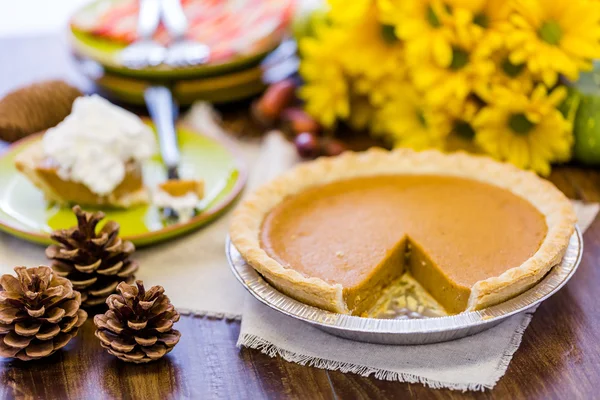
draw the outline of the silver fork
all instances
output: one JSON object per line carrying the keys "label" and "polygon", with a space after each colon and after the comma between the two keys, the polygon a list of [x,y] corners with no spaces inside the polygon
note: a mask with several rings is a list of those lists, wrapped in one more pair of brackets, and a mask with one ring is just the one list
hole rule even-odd
{"label": "silver fork", "polygon": [[[177,117],[178,109],[171,92],[166,86],[158,85],[147,87],[144,92],[144,98],[150,115],[156,127],[159,140],[159,147],[163,162],[167,169],[167,180],[173,180],[180,179],[179,172],[180,154],[175,125],[174,121]],[[162,218],[165,223],[174,223],[178,221],[178,214],[173,208],[167,207],[162,210]]]}
{"label": "silver fork", "polygon": [[161,9],[162,11],[162,22],[169,33],[173,41],[168,48],[164,62],[169,65],[174,66],[180,66],[195,65],[203,63],[208,60],[210,53],[210,48],[203,44],[186,38],[186,34],[188,29],[188,22],[182,7],[181,0],[163,0]]}
{"label": "silver fork", "polygon": [[138,39],[123,50],[119,55],[120,61],[126,66],[130,68],[137,69],[149,66],[155,66],[160,64],[165,60],[166,50],[164,46],[154,41],[153,36],[160,23],[161,9],[161,0],[141,0],[138,17],[137,30]]}

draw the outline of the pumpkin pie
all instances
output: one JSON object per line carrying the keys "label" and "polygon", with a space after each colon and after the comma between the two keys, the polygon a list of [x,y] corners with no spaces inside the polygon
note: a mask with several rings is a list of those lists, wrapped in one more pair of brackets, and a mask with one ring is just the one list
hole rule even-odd
{"label": "pumpkin pie", "polygon": [[38,187],[49,201],[63,205],[74,204],[85,206],[108,206],[124,208],[147,203],[149,198],[148,192],[143,183],[142,164],[156,153],[156,139],[151,129],[138,116],[111,103],[98,95],[79,97],[74,101],[72,111],[62,122],[44,132],[40,140],[31,144],[16,156],[15,166]]}
{"label": "pumpkin pie", "polygon": [[198,201],[204,197],[204,183],[202,180],[184,179],[172,179],[159,184],[157,189],[154,194],[153,199],[153,203],[162,210],[169,208],[175,211],[177,222],[187,222],[197,214]]}
{"label": "pumpkin pie", "polygon": [[415,152],[407,149],[390,151],[374,149],[363,153],[346,153],[338,157],[317,160],[297,167],[257,190],[235,212],[230,230],[231,241],[251,266],[280,291],[304,303],[339,313],[361,315],[373,305],[389,285],[407,271],[451,314],[480,309],[508,300],[535,285],[563,257],[577,220],[569,200],[550,183],[529,172],[479,156],[460,153],[446,155],[436,151]]}
{"label": "pumpkin pie", "polygon": [[125,163],[125,172],[122,180],[110,193],[98,194],[92,191],[88,186],[83,183],[62,177],[59,171],[59,167],[55,160],[43,153],[42,143],[34,143],[18,154],[15,160],[16,168],[22,173],[37,187],[43,192],[46,199],[50,202],[62,205],[78,204],[88,206],[108,206],[122,208],[126,208],[147,203],[149,198],[148,191],[143,182],[142,169],[141,163],[131,160]]}
{"label": "pumpkin pie", "polygon": [[172,197],[182,197],[190,193],[194,194],[200,200],[204,195],[204,182],[199,180],[185,179],[171,179],[173,180],[168,180],[159,184],[158,189]]}

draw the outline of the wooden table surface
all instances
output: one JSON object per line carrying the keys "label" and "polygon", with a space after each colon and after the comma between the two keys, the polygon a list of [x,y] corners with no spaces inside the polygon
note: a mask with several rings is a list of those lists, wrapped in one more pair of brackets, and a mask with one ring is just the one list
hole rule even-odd
{"label": "wooden table surface", "polygon": [[[421,385],[385,381],[298,365],[278,358],[271,358],[255,350],[238,349],[235,345],[240,329],[240,322],[188,317],[183,317],[177,326],[183,335],[180,343],[169,356],[155,363],[139,366],[122,363],[103,351],[93,333],[94,327],[91,319],[86,322],[80,334],[62,351],[46,359],[27,363],[0,359],[0,395],[4,398],[70,398],[74,399],[135,398],[151,399],[182,398],[206,399],[211,398],[296,398],[300,399],[365,398],[469,398],[588,399],[600,397],[600,234],[600,221],[596,220],[584,235],[585,249],[582,263],[577,273],[567,286],[539,307],[505,375],[493,391],[464,393],[429,389]],[[0,39],[0,95],[20,85],[50,77],[64,78],[88,91],[92,87],[78,75],[70,59],[64,39],[60,36]],[[554,168],[551,180],[571,198],[594,202],[600,202],[600,171],[575,167]],[[245,105],[228,108],[226,114],[229,123],[246,130]]]}

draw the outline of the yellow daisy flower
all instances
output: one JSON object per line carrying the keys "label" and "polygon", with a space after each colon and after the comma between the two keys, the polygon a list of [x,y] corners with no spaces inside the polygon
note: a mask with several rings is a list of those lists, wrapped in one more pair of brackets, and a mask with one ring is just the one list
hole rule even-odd
{"label": "yellow daisy flower", "polygon": [[330,10],[329,15],[334,23],[348,24],[352,24],[362,20],[369,9],[373,4],[375,0],[354,0],[350,1],[344,0],[327,0]]}
{"label": "yellow daisy flower", "polygon": [[480,102],[471,98],[458,106],[450,105],[447,109],[450,121],[451,131],[446,140],[445,151],[453,151],[462,150],[474,153],[482,152],[475,142],[476,131],[473,125],[474,120],[481,108]]}
{"label": "yellow daisy flower", "polygon": [[501,34],[500,29],[507,19],[510,11],[510,1],[502,0],[447,0],[450,7],[452,9],[454,28],[459,39],[464,42],[470,40],[476,42],[480,42],[484,40],[493,40],[494,44],[501,42]]}
{"label": "yellow daisy flower", "polygon": [[299,97],[305,100],[305,110],[326,127],[332,127],[338,118],[345,119],[349,114],[349,89],[347,79],[343,71],[342,66],[336,56],[337,52],[345,38],[343,30],[337,29],[324,23],[316,27],[314,37],[306,37],[301,40],[299,45],[303,60],[300,66],[299,71],[306,83],[299,89]]}
{"label": "yellow daisy flower", "polygon": [[451,102],[461,103],[473,90],[483,82],[487,81],[496,68],[490,56],[491,47],[469,46],[473,43],[452,42],[451,63],[446,67],[442,67],[431,60],[411,69],[411,76],[416,87],[425,93],[429,102],[436,106],[441,106]]}
{"label": "yellow daisy flower", "polygon": [[438,110],[432,108],[425,103],[422,94],[415,91],[412,86],[407,84],[397,87],[396,96],[392,98],[376,111],[374,117],[373,129],[379,134],[393,143],[394,147],[410,147],[417,150],[421,150],[429,148],[443,148],[445,138],[450,130],[450,124],[446,115]]}
{"label": "yellow daisy flower", "polygon": [[377,0],[382,23],[394,26],[396,35],[406,42],[406,59],[408,63],[418,64],[424,59],[432,58],[438,65],[449,66],[452,60],[452,48],[450,42],[453,36],[451,25],[448,20],[452,18],[450,7],[442,0],[413,0],[409,1],[387,0]]}
{"label": "yellow daisy flower", "polygon": [[494,73],[486,80],[478,82],[474,90],[484,100],[488,99],[492,96],[493,88],[499,86],[503,86],[515,92],[528,94],[534,89],[535,82],[540,80],[535,77],[527,68],[525,64],[514,65],[510,60],[508,50],[504,49],[498,49],[490,56],[495,65]]}
{"label": "yellow daisy flower", "polygon": [[323,80],[308,83],[302,86],[299,92],[299,97],[305,100],[305,110],[320,122],[324,127],[329,128],[333,127],[338,119],[344,119],[348,117],[349,113],[348,87],[343,75],[334,69],[330,69],[331,74],[324,73],[324,77],[330,77]]}
{"label": "yellow daisy flower", "polygon": [[568,79],[576,80],[580,70],[588,70],[592,67],[591,60],[600,57],[600,3],[587,0],[514,0],[515,12],[510,15],[509,23],[505,27],[506,42],[511,51],[509,60],[516,65],[525,63],[532,72],[540,75],[547,86],[552,86],[556,83],[558,74],[564,74]]}
{"label": "yellow daisy flower", "polygon": [[566,88],[560,87],[549,94],[544,86],[539,84],[529,96],[523,93],[515,93],[504,87],[496,87],[489,104],[481,110],[473,121],[473,125],[476,131],[475,141],[483,150],[498,159],[507,161],[523,169],[531,169],[542,175],[547,176],[550,172],[550,163],[569,160],[573,138],[571,125],[556,108],[566,96]]}
{"label": "yellow daisy flower", "polygon": [[361,20],[351,27],[345,27],[346,37],[344,47],[338,50],[338,56],[347,74],[351,77],[363,81],[368,81],[360,84],[369,86],[369,91],[378,89],[379,84],[384,78],[388,79],[393,76],[403,78],[405,74],[404,57],[402,44],[397,40],[385,40],[383,31],[384,27],[379,22],[377,18],[377,9],[373,6],[366,11]]}
{"label": "yellow daisy flower", "polygon": [[398,88],[407,84],[407,75],[392,72],[388,74],[382,75],[377,78],[366,76],[357,76],[353,83],[353,87],[355,92],[364,96],[369,99],[370,103],[375,107],[379,107],[385,103],[391,98],[397,95]]}
{"label": "yellow daisy flower", "polygon": [[370,51],[363,51],[361,57],[363,62],[357,62],[354,68],[350,68],[353,79],[353,90],[369,99],[370,103],[374,106],[380,106],[390,98],[396,95],[398,87],[406,83],[408,77],[402,61],[402,54],[401,50],[388,48],[388,52],[377,54],[376,46],[373,46]]}
{"label": "yellow daisy flower", "polygon": [[382,32],[382,27],[377,18],[377,10],[371,1],[370,6],[360,15],[354,15],[352,24],[324,23],[315,30],[315,38],[303,38],[300,43],[300,50],[303,60],[299,70],[306,83],[300,90],[299,94],[306,102],[305,109],[327,127],[332,127],[337,119],[349,119],[351,106],[350,93],[355,92],[359,95],[371,98],[378,104],[386,100],[390,82],[405,78],[402,47],[399,41],[385,41]]}

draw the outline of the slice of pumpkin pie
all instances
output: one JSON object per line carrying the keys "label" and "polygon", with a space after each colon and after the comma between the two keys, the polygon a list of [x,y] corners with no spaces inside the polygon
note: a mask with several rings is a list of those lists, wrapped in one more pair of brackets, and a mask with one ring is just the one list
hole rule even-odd
{"label": "slice of pumpkin pie", "polygon": [[156,142],[153,132],[140,118],[96,95],[76,99],[71,114],[57,126],[46,131],[41,140],[30,145],[15,158],[16,167],[30,179],[41,190],[49,201],[63,205],[74,204],[85,206],[107,206],[124,208],[147,203],[149,199],[148,192],[143,182],[142,163],[156,153]]}

